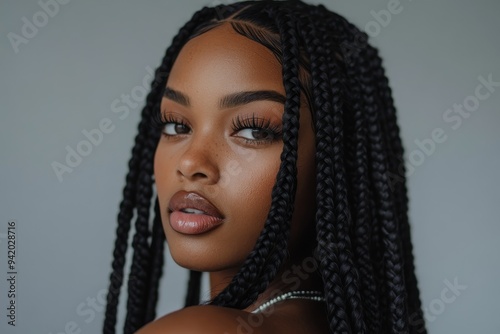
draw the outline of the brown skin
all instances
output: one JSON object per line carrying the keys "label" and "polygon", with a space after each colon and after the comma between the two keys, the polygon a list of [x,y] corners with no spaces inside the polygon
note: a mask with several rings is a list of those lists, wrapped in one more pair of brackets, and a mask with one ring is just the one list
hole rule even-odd
{"label": "brown skin", "polygon": [[[279,167],[283,144],[280,137],[274,138],[265,131],[252,132],[250,128],[234,131],[233,122],[238,116],[243,120],[256,116],[270,122],[271,126],[280,129],[284,105],[275,101],[261,100],[231,108],[221,109],[218,102],[229,94],[246,91],[269,90],[285,95],[280,64],[269,50],[260,44],[238,34],[227,23],[189,41],[181,50],[168,79],[167,86],[189,97],[189,106],[178,103],[168,98],[162,98],[161,113],[174,119],[163,131],[171,136],[161,136],[155,156],[155,176],[163,225],[172,257],[180,265],[190,269],[209,272],[212,298],[228,284],[252,249],[263,227],[270,208],[271,194]],[[304,247],[304,238],[314,234],[315,165],[314,160],[315,143],[310,111],[305,103],[301,104],[298,161],[298,184],[289,245],[290,257],[281,271],[290,273],[292,264],[300,264],[302,259],[310,251]],[[249,312],[276,294],[276,290],[284,292],[291,290],[290,283],[280,274],[255,303],[243,311],[212,306],[197,306],[183,309],[165,316],[141,329],[138,333],[235,333],[242,320],[249,316]],[[252,327],[253,333],[327,333],[324,303],[302,300],[291,300],[277,305],[265,317],[263,323]],[[179,190],[198,192],[214,204],[224,216],[224,223],[212,231],[197,235],[187,235],[176,232],[170,226],[168,208],[169,199]],[[295,277],[295,289],[322,290],[317,277],[303,274]],[[187,127],[176,127],[174,123],[186,123]],[[255,140],[260,135],[269,140]]]}

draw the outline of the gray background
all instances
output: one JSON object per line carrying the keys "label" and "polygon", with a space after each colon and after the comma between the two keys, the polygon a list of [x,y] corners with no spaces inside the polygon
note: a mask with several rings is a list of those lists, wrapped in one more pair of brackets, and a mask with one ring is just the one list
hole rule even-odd
{"label": "gray background", "polygon": [[[156,68],[166,48],[179,27],[201,6],[217,3],[210,0],[182,1],[72,1],[59,7],[59,11],[15,52],[8,38],[9,33],[22,35],[23,17],[31,21],[42,9],[36,1],[2,0],[0,7],[1,100],[0,125],[0,233],[4,233],[9,219],[17,220],[18,272],[17,327],[6,326],[6,234],[0,234],[0,333],[62,333],[72,321],[85,333],[100,333],[103,316],[98,300],[95,315],[85,303],[107,289],[117,210],[141,106],[131,107],[129,115],[122,120],[112,109],[113,102],[124,94],[140,91],[143,79],[150,81],[149,68]],[[392,85],[407,155],[417,159],[419,147],[414,141],[429,138],[434,129],[441,128],[446,136],[409,176],[410,210],[418,275],[430,333],[500,333],[498,306],[500,298],[499,234],[500,162],[499,151],[500,87],[454,130],[443,118],[446,110],[471,98],[479,82],[478,77],[492,75],[494,81],[500,81],[500,46],[498,42],[500,2],[492,0],[470,1],[400,0],[401,11],[382,27],[370,12],[388,9],[389,0],[355,2],[324,0],[311,2],[322,3],[344,15],[363,29],[367,25],[373,29],[372,43],[380,47]],[[114,127],[81,163],[59,181],[51,166],[54,161],[64,163],[67,145],[74,149],[85,137],[81,131],[96,129],[104,118],[110,119]],[[157,314],[161,315],[180,307],[185,289],[185,272],[168,261]],[[449,303],[445,303],[442,294],[450,281],[466,287]]]}

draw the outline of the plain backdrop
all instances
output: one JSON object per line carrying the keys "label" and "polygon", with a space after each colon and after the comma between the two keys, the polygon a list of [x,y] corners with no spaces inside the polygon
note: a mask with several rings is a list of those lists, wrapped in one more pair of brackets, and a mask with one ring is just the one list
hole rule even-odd
{"label": "plain backdrop", "polygon": [[[108,284],[117,212],[143,99],[140,86],[151,81],[150,72],[158,66],[163,53],[182,24],[200,7],[222,2],[207,0],[176,1],[88,0],[62,1],[58,8],[44,9],[45,0],[3,0],[0,5],[0,273],[0,333],[69,333],[74,325],[83,333],[100,333],[103,319],[101,298]],[[340,0],[309,1],[321,3],[345,16],[371,35],[371,42],[379,47],[393,90],[408,161],[413,168],[408,180],[416,266],[430,333],[499,333],[500,229],[499,221],[500,193],[500,134],[500,87],[478,88],[482,79],[500,82],[499,2],[494,0],[469,1],[461,0],[400,0],[354,1]],[[7,298],[6,229],[9,219],[17,222],[17,327],[7,326]],[[181,307],[185,291],[186,272],[168,259],[157,314],[162,315]],[[54,162],[65,163],[67,152],[79,148],[90,153],[59,178],[53,170]],[[100,143],[84,148],[85,133],[101,127],[107,130]],[[113,112],[113,106],[123,106],[122,94],[134,96],[127,115]],[[453,110],[464,104],[469,110],[461,116]],[[120,308],[119,323],[123,322],[123,303]],[[453,291],[447,288],[450,284],[460,286]],[[381,15],[393,10],[390,18]],[[36,22],[36,30],[26,27]]]}

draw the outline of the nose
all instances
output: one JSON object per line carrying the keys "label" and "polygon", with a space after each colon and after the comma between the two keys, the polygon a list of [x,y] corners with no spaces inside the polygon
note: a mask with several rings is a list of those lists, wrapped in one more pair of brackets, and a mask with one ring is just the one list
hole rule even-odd
{"label": "nose", "polygon": [[178,161],[177,174],[181,179],[192,181],[198,181],[208,185],[215,184],[220,180],[220,171],[218,161],[219,154],[213,144],[203,139],[198,139],[192,138],[189,143],[186,144],[185,150],[182,152]]}

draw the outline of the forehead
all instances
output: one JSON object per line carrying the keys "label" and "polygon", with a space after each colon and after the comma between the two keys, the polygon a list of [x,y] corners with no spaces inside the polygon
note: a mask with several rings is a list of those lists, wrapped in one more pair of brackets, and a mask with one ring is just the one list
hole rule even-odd
{"label": "forehead", "polygon": [[170,73],[167,84],[170,87],[186,92],[210,91],[215,94],[221,95],[243,90],[269,89],[284,93],[282,78],[282,67],[271,51],[264,46],[234,31],[229,22],[206,32],[192,39],[183,47],[176,60]]}

